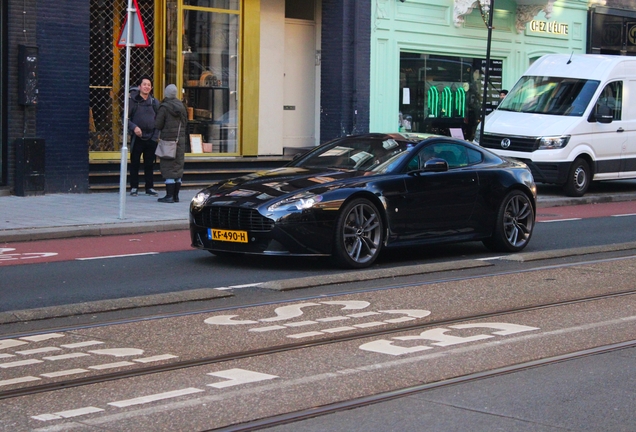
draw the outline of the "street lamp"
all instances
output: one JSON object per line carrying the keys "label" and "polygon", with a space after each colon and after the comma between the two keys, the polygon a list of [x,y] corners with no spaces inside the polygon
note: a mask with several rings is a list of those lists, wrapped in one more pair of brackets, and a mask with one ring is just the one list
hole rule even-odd
{"label": "street lamp", "polygon": [[480,132],[480,140],[483,141],[486,112],[486,106],[488,90],[488,84],[490,76],[490,59],[491,53],[492,31],[492,26],[494,11],[494,6],[495,0],[490,0],[489,1],[489,5],[481,4],[489,0],[487,0],[479,0],[479,7],[483,18],[488,30],[487,37],[486,64],[484,78],[484,82],[481,117]]}

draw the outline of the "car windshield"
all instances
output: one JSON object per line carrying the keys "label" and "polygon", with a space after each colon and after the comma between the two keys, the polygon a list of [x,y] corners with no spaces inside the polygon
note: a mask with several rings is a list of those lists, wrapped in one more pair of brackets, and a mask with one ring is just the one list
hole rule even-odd
{"label": "car windshield", "polygon": [[390,171],[415,143],[395,139],[387,136],[372,138],[345,138],[337,140],[323,146],[292,162],[292,166],[311,168],[330,168],[352,170],[379,173]]}
{"label": "car windshield", "polygon": [[555,77],[523,76],[499,105],[498,110],[528,113],[535,113],[568,116],[582,116],[599,85],[599,81],[591,80]]}

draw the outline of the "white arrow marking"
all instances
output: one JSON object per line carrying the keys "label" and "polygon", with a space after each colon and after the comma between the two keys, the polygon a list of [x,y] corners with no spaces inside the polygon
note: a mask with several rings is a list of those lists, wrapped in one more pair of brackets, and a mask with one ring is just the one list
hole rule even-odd
{"label": "white arrow marking", "polygon": [[213,373],[208,373],[208,375],[228,379],[228,381],[221,382],[207,385],[216,388],[223,388],[267,380],[278,378],[278,376],[255,372],[236,368]]}
{"label": "white arrow marking", "polygon": [[223,315],[209,318],[203,321],[204,323],[212,325],[234,325],[253,324],[257,324],[257,321],[245,320],[241,321],[237,320],[231,320],[238,315]]}
{"label": "white arrow marking", "polygon": [[528,331],[539,330],[539,328],[521,325],[505,323],[479,323],[475,324],[466,324],[450,326],[449,327],[458,329],[475,328],[482,328],[497,329],[502,331],[493,332],[493,334],[500,335],[509,335]]}
{"label": "white arrow marking", "polygon": [[430,315],[431,311],[426,310],[412,309],[410,310],[383,310],[379,311],[379,312],[391,314],[404,314],[410,317],[415,318],[422,318]]}
{"label": "white arrow marking", "polygon": [[30,360],[25,360],[6,363],[4,363],[0,364],[0,368],[6,369],[7,368],[17,367],[29,365],[34,364],[43,363],[43,361],[35,359],[28,359]]}
{"label": "white arrow marking", "polygon": [[0,386],[11,385],[21,383],[34,381],[41,380],[41,378],[30,376],[27,376],[23,377],[0,381]]}
{"label": "white arrow marking", "polygon": [[261,319],[260,321],[266,322],[270,322],[281,321],[299,317],[303,314],[302,308],[306,307],[315,306],[320,306],[316,303],[304,303],[301,304],[286,306],[275,309],[276,317]]}
{"label": "white arrow marking", "polygon": [[406,347],[401,347],[393,345],[393,342],[388,340],[380,340],[368,343],[367,343],[360,346],[359,348],[363,350],[396,356],[414,353],[416,352],[433,349],[432,347],[424,346],[417,346],[408,348]]}
{"label": "white arrow marking", "polygon": [[88,351],[91,353],[99,355],[108,355],[116,357],[123,357],[130,356],[139,355],[143,354],[144,350],[131,348],[117,348],[113,349],[108,349]]}
{"label": "white arrow marking", "polygon": [[64,334],[56,333],[49,333],[51,334],[46,334],[31,336],[19,338],[22,340],[24,340],[32,342],[37,342],[46,340],[51,339],[64,337]]}
{"label": "white arrow marking", "polygon": [[130,406],[143,404],[166,399],[172,398],[195,393],[203,392],[205,391],[200,389],[194,388],[187,388],[180,390],[172,391],[126,400],[108,403],[109,405],[121,408]]}
{"label": "white arrow marking", "polygon": [[494,337],[489,335],[478,335],[467,337],[459,337],[445,334],[450,329],[438,328],[437,329],[427,330],[416,336],[411,336],[395,337],[394,339],[406,341],[411,340],[429,340],[438,341],[433,343],[433,345],[442,346],[448,346],[491,338]]}
{"label": "white arrow marking", "polygon": [[321,302],[322,304],[331,305],[343,305],[342,310],[357,310],[367,308],[371,303],[364,301],[329,301],[327,302]]}

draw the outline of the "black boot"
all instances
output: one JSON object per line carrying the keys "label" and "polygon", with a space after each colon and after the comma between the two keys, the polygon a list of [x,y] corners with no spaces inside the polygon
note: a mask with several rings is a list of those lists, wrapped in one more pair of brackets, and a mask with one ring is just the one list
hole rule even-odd
{"label": "black boot", "polygon": [[166,196],[162,198],[158,199],[158,202],[169,203],[174,203],[174,199],[173,199],[175,188],[175,183],[165,184],[166,188]]}
{"label": "black boot", "polygon": [[180,202],[179,201],[179,193],[181,186],[181,182],[176,182],[173,196],[173,201],[176,203]]}

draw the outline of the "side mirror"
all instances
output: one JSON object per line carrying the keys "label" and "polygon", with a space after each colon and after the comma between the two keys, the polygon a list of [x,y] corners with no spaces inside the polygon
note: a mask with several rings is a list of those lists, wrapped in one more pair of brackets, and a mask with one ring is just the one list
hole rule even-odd
{"label": "side mirror", "polygon": [[425,162],[423,170],[425,172],[443,172],[448,171],[449,167],[447,161],[443,159],[439,158],[431,158]]}
{"label": "side mirror", "polygon": [[609,106],[605,105],[600,105],[597,107],[596,114],[596,120],[598,123],[607,124],[612,123],[613,119],[612,111]]}

